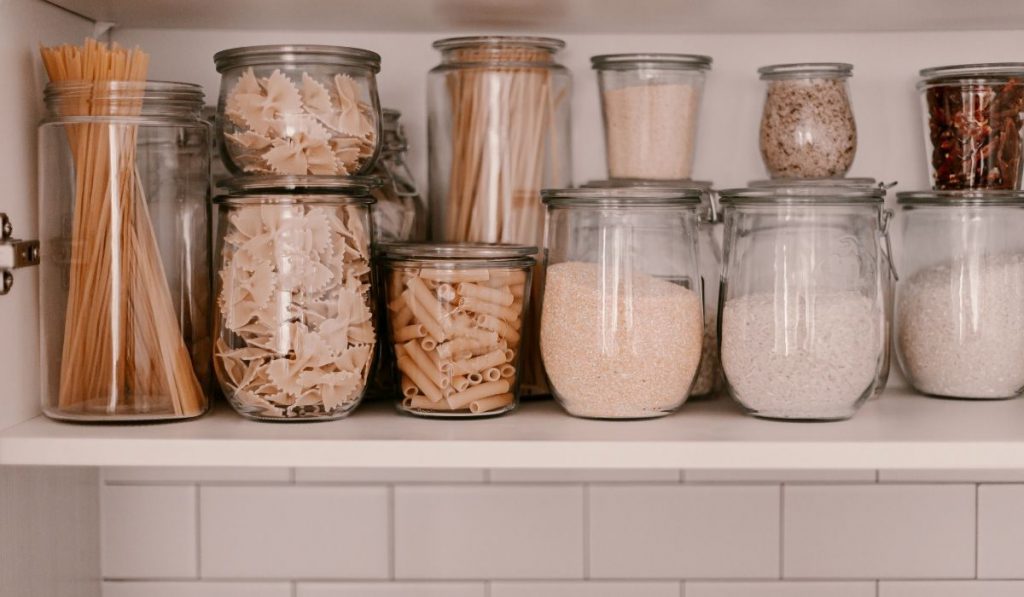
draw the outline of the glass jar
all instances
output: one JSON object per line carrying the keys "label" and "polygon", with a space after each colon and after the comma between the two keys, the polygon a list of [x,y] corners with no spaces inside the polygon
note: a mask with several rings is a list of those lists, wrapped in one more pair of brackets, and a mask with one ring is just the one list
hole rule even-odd
{"label": "glass jar", "polygon": [[990,63],[935,67],[920,70],[922,79],[917,85],[921,98],[924,118],[925,145],[932,188],[938,190],[996,189],[1021,190],[1024,165],[1024,63]]}
{"label": "glass jar", "polygon": [[662,181],[618,179],[588,181],[582,188],[628,188],[666,190],[698,190],[701,203],[698,213],[698,245],[699,265],[705,322],[701,362],[690,394],[690,398],[702,398],[714,395],[722,388],[721,365],[718,350],[717,323],[718,295],[722,253],[722,222],[712,184],[706,181]]}
{"label": "glass jar", "polygon": [[383,181],[381,186],[370,191],[377,201],[373,207],[374,243],[424,241],[427,237],[427,208],[423,198],[419,193],[411,172],[406,164],[405,157],[408,146],[404,130],[399,121],[401,113],[397,110],[383,109],[383,133],[381,154],[371,174]]}
{"label": "glass jar", "polygon": [[896,346],[898,359],[911,385],[921,393],[942,397],[984,399],[1012,398],[1024,392],[1024,237],[1020,236],[1024,219],[1024,193],[1016,191],[934,191],[898,193],[903,246],[896,305]]}
{"label": "glass jar", "polygon": [[370,266],[371,223],[369,186],[363,180],[337,177],[258,177],[232,178],[224,184],[230,193],[214,200],[219,204],[218,273],[216,277],[217,320],[215,334],[214,363],[219,383],[230,404],[242,415],[257,420],[330,420],[348,416],[363,397],[375,357],[374,300]]}
{"label": "glass jar", "polygon": [[225,164],[234,174],[347,176],[365,174],[372,169],[380,148],[381,116],[376,77],[380,69],[380,55],[367,50],[325,45],[267,45],[235,48],[221,51],[214,55],[215,66],[222,76],[218,106],[217,131]]}
{"label": "glass jar", "polygon": [[624,188],[545,190],[542,194],[548,209],[547,266],[540,338],[541,352],[553,395],[567,412],[578,417],[615,419],[659,417],[677,410],[689,396],[701,358],[704,323],[701,297],[697,234],[700,192],[696,190],[664,190]]}
{"label": "glass jar", "polygon": [[379,252],[387,296],[391,352],[394,356],[394,377],[398,391],[396,406],[400,412],[429,417],[477,417],[497,415],[514,410],[518,404],[523,323],[528,301],[536,247],[476,243],[423,244],[382,244]]}
{"label": "glass jar", "polygon": [[844,176],[852,164],[857,148],[856,127],[848,90],[848,80],[852,73],[852,65],[843,63],[803,63],[772,65],[758,69],[761,79],[767,81],[767,90],[760,128],[760,150],[766,168],[771,178],[827,178]]}
{"label": "glass jar", "polygon": [[597,72],[603,116],[608,174],[610,178],[628,178],[666,180],[691,178],[697,127],[704,82],[712,61],[707,55],[647,53],[599,55],[591,58],[592,66]]}
{"label": "glass jar", "polygon": [[65,82],[48,84],[45,93],[47,113],[39,128],[39,180],[40,222],[40,272],[42,408],[52,418],[83,421],[108,421],[182,419],[201,415],[209,407],[205,391],[210,387],[210,288],[208,220],[210,128],[201,115],[204,97],[200,87],[180,82]]}
{"label": "glass jar", "polygon": [[836,420],[849,418],[874,389],[884,355],[884,277],[888,274],[882,247],[887,245],[882,189],[853,189],[841,187],[793,187],[768,190],[744,189],[721,191],[725,230],[720,316],[721,359],[729,393],[750,414],[771,419]]}
{"label": "glass jar", "polygon": [[[541,188],[562,187],[571,185],[571,137],[570,133],[571,79],[569,71],[555,61],[555,54],[565,46],[563,41],[549,38],[509,36],[454,37],[433,43],[442,54],[441,64],[431,70],[428,80],[429,188],[433,240],[449,242],[510,243],[541,246],[545,213],[539,198]],[[539,354],[535,352],[543,271],[538,269],[527,319],[522,389],[524,394],[543,394],[547,392]]]}

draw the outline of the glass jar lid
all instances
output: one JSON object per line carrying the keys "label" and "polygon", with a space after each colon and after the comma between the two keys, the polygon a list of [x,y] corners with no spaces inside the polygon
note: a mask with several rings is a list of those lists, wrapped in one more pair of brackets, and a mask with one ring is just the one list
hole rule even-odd
{"label": "glass jar lid", "polygon": [[542,202],[549,207],[629,208],[638,207],[653,208],[696,207],[701,203],[702,190],[697,188],[649,188],[632,186],[628,187],[553,189],[545,189],[541,191]]}
{"label": "glass jar lid", "polygon": [[653,179],[611,178],[609,179],[597,179],[586,182],[579,188],[628,188],[671,189],[695,189],[706,191],[712,189],[712,182],[684,179],[669,180]]}
{"label": "glass jar lid", "polygon": [[563,40],[555,38],[536,36],[490,35],[480,35],[476,36],[461,36],[441,39],[433,42],[432,47],[442,51],[475,48],[481,49],[488,48],[506,48],[519,46],[534,49],[540,49],[555,52],[564,48],[566,44]]}
{"label": "glass jar lid", "polygon": [[761,189],[769,189],[789,187],[805,187],[812,188],[835,187],[844,187],[861,189],[879,187],[887,189],[897,183],[879,183],[875,178],[867,177],[850,177],[848,178],[826,178],[814,179],[782,178],[748,181],[748,188]]}
{"label": "glass jar lid", "polygon": [[515,266],[529,266],[536,262],[535,256],[539,250],[536,246],[510,244],[461,242],[463,243],[383,243],[377,246],[376,252],[379,257],[390,262],[430,263],[434,266],[463,267],[491,267],[496,265]]}
{"label": "glass jar lid", "polygon": [[352,202],[370,204],[376,202],[369,192],[383,184],[378,177],[307,176],[285,175],[278,176],[250,175],[229,178],[220,182],[219,186],[228,193],[214,198],[214,203],[235,203],[251,201],[262,202],[275,201],[289,201],[304,196],[310,201],[334,202],[339,197]]}
{"label": "glass jar lid", "polygon": [[758,72],[762,80],[772,80],[806,78],[847,78],[852,76],[853,65],[848,63],[828,62],[818,63],[796,63],[769,65],[758,68]]}
{"label": "glass jar lid", "polygon": [[831,185],[833,186],[794,186],[771,188],[746,188],[721,190],[719,194],[723,205],[745,205],[749,206],[766,205],[835,206],[862,204],[880,205],[884,202],[885,190],[877,187],[865,188]]}
{"label": "glass jar lid", "polygon": [[998,79],[1013,78],[1024,78],[1024,62],[1001,62],[999,63],[979,63],[931,67],[920,70],[919,74],[923,80],[920,84],[948,82],[957,82],[966,80],[994,78]]}
{"label": "glass jar lid", "polygon": [[205,97],[201,86],[191,83],[164,81],[90,81],[68,80],[47,83],[44,92],[44,101],[51,116],[80,116],[201,117]]}
{"label": "glass jar lid", "polygon": [[898,204],[902,206],[925,206],[958,207],[968,205],[995,205],[1024,206],[1024,191],[1018,190],[953,190],[947,191],[930,190],[926,191],[911,191],[896,193]]}
{"label": "glass jar lid", "polygon": [[712,63],[712,58],[706,55],[665,53],[623,53],[599,55],[591,57],[592,68],[596,70],[631,70],[641,68],[653,69],[694,70],[709,70]]}
{"label": "glass jar lid", "polygon": [[214,59],[217,71],[222,73],[238,67],[283,64],[321,64],[367,68],[377,74],[380,70],[381,55],[368,50],[349,47],[325,45],[261,45],[227,49],[216,53]]}

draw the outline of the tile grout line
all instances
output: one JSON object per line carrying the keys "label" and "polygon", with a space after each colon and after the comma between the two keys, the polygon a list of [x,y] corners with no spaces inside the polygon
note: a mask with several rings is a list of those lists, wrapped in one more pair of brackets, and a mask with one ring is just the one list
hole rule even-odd
{"label": "tile grout line", "polygon": [[395,498],[396,488],[395,484],[388,484],[387,488],[388,510],[388,575],[391,582],[396,581],[396,545],[397,541],[396,534],[396,513]]}
{"label": "tile grout line", "polygon": [[974,579],[979,579],[979,560],[980,528],[980,492],[981,484],[979,483],[975,485],[975,497],[974,526],[975,533],[974,554]]}
{"label": "tile grout line", "polygon": [[785,493],[786,483],[780,483],[779,488],[779,537],[778,541],[779,551],[778,576],[779,580],[784,579],[785,545]]}
{"label": "tile grout line", "polygon": [[201,536],[202,529],[201,520],[201,486],[198,482],[194,487],[194,493],[195,503],[194,507],[195,513],[195,532],[196,572],[196,579],[202,580],[202,569]]}
{"label": "tile grout line", "polygon": [[591,555],[590,552],[590,496],[591,488],[590,484],[586,483],[582,485],[582,513],[583,555],[583,580],[589,580],[591,575],[590,564]]}

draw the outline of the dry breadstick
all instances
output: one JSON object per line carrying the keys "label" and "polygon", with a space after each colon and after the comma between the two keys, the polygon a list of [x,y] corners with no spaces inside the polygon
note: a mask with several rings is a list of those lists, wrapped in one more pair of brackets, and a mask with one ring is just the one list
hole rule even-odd
{"label": "dry breadstick", "polygon": [[419,271],[419,276],[425,279],[454,283],[463,282],[479,282],[488,280],[490,276],[488,269],[449,270],[429,269],[423,269]]}
{"label": "dry breadstick", "polygon": [[449,405],[454,409],[464,408],[472,402],[488,397],[502,394],[509,391],[510,385],[508,381],[502,380],[499,381],[483,383],[472,387],[463,392],[456,393],[447,399]]}
{"label": "dry breadstick", "polygon": [[480,413],[487,412],[499,409],[510,404],[514,401],[514,395],[509,393],[502,394],[481,399],[470,403],[470,411],[473,413]]}
{"label": "dry breadstick", "polygon": [[460,295],[464,297],[472,297],[477,298],[506,307],[511,306],[515,299],[511,292],[509,292],[507,287],[499,288],[493,288],[470,283],[460,283],[457,288]]}

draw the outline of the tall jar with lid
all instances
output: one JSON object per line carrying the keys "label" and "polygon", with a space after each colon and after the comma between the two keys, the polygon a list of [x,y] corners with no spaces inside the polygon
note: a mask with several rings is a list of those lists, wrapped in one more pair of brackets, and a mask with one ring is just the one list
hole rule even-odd
{"label": "tall jar with lid", "polygon": [[856,126],[849,96],[848,81],[852,74],[853,65],[842,63],[802,63],[771,65],[758,69],[761,79],[768,83],[760,128],[760,150],[766,168],[771,178],[831,178],[844,176],[852,165],[857,146]]}
{"label": "tall jar with lid", "polygon": [[527,309],[537,246],[478,243],[395,243],[382,245],[379,252],[387,298],[390,346],[393,357],[396,405],[399,411],[419,416],[469,418],[497,415],[514,410],[518,404],[522,356],[524,315]]}
{"label": "tall jar with lid", "polygon": [[371,219],[370,206],[373,201],[367,181],[351,178],[258,176],[231,179],[224,184],[229,193],[216,198],[220,217],[216,282],[216,318],[214,365],[219,383],[230,404],[242,415],[257,420],[314,420],[337,419],[348,415],[362,400],[375,357],[377,339],[373,310],[375,305],[370,266]]}
{"label": "tall jar with lid", "polygon": [[235,174],[351,176],[367,174],[372,168],[381,148],[381,115],[376,78],[380,68],[380,55],[365,49],[323,45],[266,45],[232,48],[215,53],[214,59],[221,81],[218,105],[217,132],[225,165]]}
{"label": "tall jar with lid", "polygon": [[41,375],[43,413],[54,418],[81,421],[171,420],[195,417],[207,411],[210,379],[209,166],[210,127],[202,118],[203,92],[196,84],[166,82],[66,82],[49,83],[45,92],[47,113],[39,128],[40,247]]}
{"label": "tall jar with lid", "polygon": [[382,145],[380,156],[372,172],[382,183],[371,191],[376,201],[373,207],[374,239],[375,243],[425,241],[428,233],[427,207],[424,198],[420,193],[406,162],[407,140],[404,129],[399,120],[401,115],[400,111],[383,108]]}
{"label": "tall jar with lid", "polygon": [[882,189],[859,190],[841,187],[792,187],[772,189],[740,189],[721,192],[726,234],[719,319],[722,364],[729,393],[749,414],[770,419],[839,420],[851,417],[863,401],[872,394],[884,356],[885,316],[883,277],[889,272],[882,253],[887,235]]}
{"label": "tall jar with lid", "polygon": [[940,397],[979,399],[1013,398],[1024,392],[1024,239],[1020,234],[1024,221],[1024,192],[992,191],[924,191],[898,194],[903,245],[896,305],[896,346],[898,359],[910,384],[921,393]]}
{"label": "tall jar with lid", "polygon": [[636,53],[599,55],[591,58],[593,69],[597,72],[603,116],[608,174],[611,178],[674,180],[690,178],[694,159],[697,127],[704,82],[712,61],[708,56],[688,54]]}
{"label": "tall jar with lid", "polygon": [[[441,53],[441,63],[430,72],[428,79],[429,190],[433,240],[437,241],[507,243],[542,246],[545,211],[539,199],[540,189],[571,185],[570,109],[572,101],[571,73],[555,59],[565,44],[562,40],[540,37],[504,36],[478,36],[443,39],[433,44]],[[532,309],[527,315],[523,388],[525,394],[546,393],[540,357],[534,350],[540,298],[535,290]],[[544,275],[540,269],[535,277],[539,283]]]}
{"label": "tall jar with lid", "polygon": [[544,190],[543,195],[549,214],[547,241],[548,257],[540,337],[541,351],[553,394],[564,409],[573,416],[613,419],[661,417],[678,409],[688,397],[700,363],[704,327],[697,236],[700,193],[696,190],[673,190],[622,188]]}

